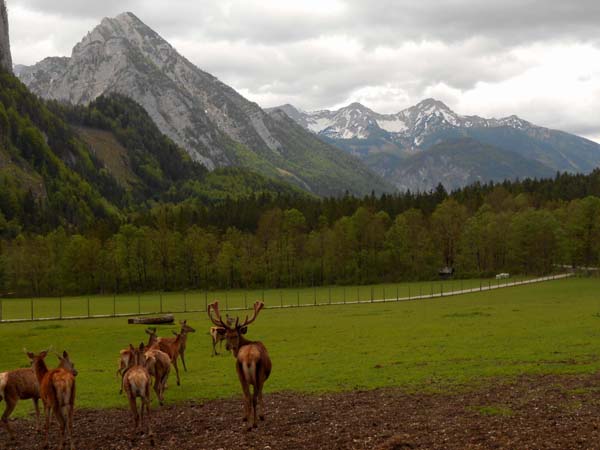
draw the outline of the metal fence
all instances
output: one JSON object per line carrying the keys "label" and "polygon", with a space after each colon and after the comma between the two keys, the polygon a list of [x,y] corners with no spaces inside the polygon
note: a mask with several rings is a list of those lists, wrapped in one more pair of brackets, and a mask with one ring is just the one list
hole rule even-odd
{"label": "metal fence", "polygon": [[572,272],[533,278],[493,280],[452,280],[448,281],[349,287],[338,286],[297,289],[209,292],[211,291],[194,291],[146,293],[129,294],[125,295],[17,299],[0,298],[0,323],[137,316],[154,314],[200,312],[206,311],[207,305],[215,299],[220,300],[220,306],[223,311],[237,311],[249,309],[255,300],[263,300],[266,308],[313,307],[317,306],[426,300],[511,287],[572,277]]}

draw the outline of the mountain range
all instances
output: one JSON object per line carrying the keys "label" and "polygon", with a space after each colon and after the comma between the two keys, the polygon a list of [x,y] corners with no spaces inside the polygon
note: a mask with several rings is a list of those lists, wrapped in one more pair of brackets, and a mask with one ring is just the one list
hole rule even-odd
{"label": "mountain range", "polygon": [[335,111],[326,110],[306,112],[288,104],[268,110],[272,113],[283,112],[306,129],[313,132],[326,142],[331,143],[362,159],[370,168],[400,189],[431,189],[441,181],[449,189],[460,187],[470,182],[549,176],[558,171],[588,173],[600,165],[600,144],[568,133],[537,126],[514,115],[498,119],[488,119],[477,116],[459,115],[442,102],[430,98],[394,114],[380,114],[359,103],[354,103]]}
{"label": "mountain range", "polygon": [[71,57],[49,57],[30,67],[16,66],[15,72],[31,91],[44,98],[85,105],[106,93],[117,93],[130,97],[144,108],[161,131],[187,151],[191,158],[212,170],[219,167],[240,166],[249,168],[268,177],[280,179],[319,195],[338,195],[347,191],[356,194],[390,191],[392,187],[371,171],[358,159],[321,140],[298,125],[285,114],[267,113],[210,74],[198,68],[181,55],[167,42],[132,13],[124,13],[114,18],[106,18],[74,47]]}

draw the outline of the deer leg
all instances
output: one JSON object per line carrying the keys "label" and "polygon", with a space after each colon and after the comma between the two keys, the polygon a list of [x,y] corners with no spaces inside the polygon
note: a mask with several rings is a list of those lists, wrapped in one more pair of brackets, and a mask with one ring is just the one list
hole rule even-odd
{"label": "deer leg", "polygon": [[5,398],[6,406],[6,407],[1,419],[2,422],[6,428],[12,441],[14,438],[14,433],[9,424],[8,418],[12,413],[14,410],[16,406],[17,401],[11,401],[7,398]]}
{"label": "deer leg", "polygon": [[177,385],[180,386],[180,380],[179,371],[177,363],[177,357],[175,357],[174,359],[173,357],[172,363],[175,369],[177,382]]}
{"label": "deer leg", "polygon": [[36,415],[36,427],[38,432],[39,432],[41,428],[40,425],[40,419],[39,402],[39,398],[34,398],[32,399]]}
{"label": "deer leg", "polygon": [[[251,399],[250,394],[249,386],[245,377],[241,364],[238,362],[236,365],[236,370],[242,387],[244,398],[244,412],[243,421],[246,422],[250,420]],[[253,427],[250,423],[247,430],[249,430]]]}
{"label": "deer leg", "polygon": [[265,419],[264,411],[263,392],[264,379],[261,376],[259,380],[257,380],[257,384],[256,391],[258,391],[259,416],[258,414],[258,416],[261,421],[264,421]]}
{"label": "deer leg", "polygon": [[136,434],[138,427],[139,419],[136,401],[136,397],[131,394],[129,396],[128,394],[128,399],[134,423],[134,435]]}
{"label": "deer leg", "polygon": [[59,426],[59,450],[61,450],[64,448],[64,444],[67,424],[66,418],[64,414],[63,407],[58,406],[60,407],[54,408],[54,414]]}
{"label": "deer leg", "polygon": [[181,350],[180,353],[182,364],[184,368],[184,371],[187,372],[187,367],[185,362],[184,351],[185,350]]}
{"label": "deer leg", "polygon": [[45,434],[43,443],[42,448],[48,448],[49,428],[52,411],[51,407],[44,405],[45,419],[45,429],[44,434]]}
{"label": "deer leg", "polygon": [[257,406],[259,394],[259,391],[256,385],[253,387],[252,406],[252,426],[253,428],[257,428]]}

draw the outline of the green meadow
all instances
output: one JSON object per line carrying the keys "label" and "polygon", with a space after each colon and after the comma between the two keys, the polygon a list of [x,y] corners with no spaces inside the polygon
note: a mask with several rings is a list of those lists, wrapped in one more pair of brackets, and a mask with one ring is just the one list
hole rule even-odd
{"label": "green meadow", "polygon": [[[273,363],[273,372],[265,387],[266,392],[280,391],[323,392],[395,386],[411,390],[447,390],[484,382],[491,377],[511,377],[526,373],[566,373],[593,372],[600,368],[600,279],[579,278],[562,280],[427,300],[264,310],[248,332],[248,338],[263,341],[269,350]],[[22,347],[35,352],[51,345],[57,350],[68,349],[79,372],[77,379],[77,406],[85,408],[126,407],[126,398],[118,395],[119,384],[115,375],[119,350],[128,344],[146,341],[144,326],[128,325],[126,317],[45,322],[5,323],[0,325],[0,339],[4,348],[0,371],[28,365]],[[211,356],[211,344],[208,329],[211,325],[205,313],[176,314],[177,319],[186,319],[198,332],[190,335],[186,354],[189,371],[182,374],[182,385],[178,387],[172,372],[166,394],[168,402],[238,396],[240,390],[231,355]],[[32,408],[29,401],[18,404],[16,415],[26,414]],[[159,326],[159,335],[169,336],[176,326]],[[56,357],[50,356],[48,361],[55,365]]]}

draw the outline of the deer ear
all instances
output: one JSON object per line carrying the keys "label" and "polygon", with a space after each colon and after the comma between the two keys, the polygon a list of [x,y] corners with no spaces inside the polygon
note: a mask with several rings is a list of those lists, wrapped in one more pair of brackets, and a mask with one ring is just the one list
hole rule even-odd
{"label": "deer ear", "polygon": [[63,357],[64,359],[68,359],[69,357],[69,356],[66,350],[64,350],[63,353]]}
{"label": "deer ear", "polygon": [[246,326],[241,328],[240,329],[240,334],[246,334],[248,329],[248,327]]}

